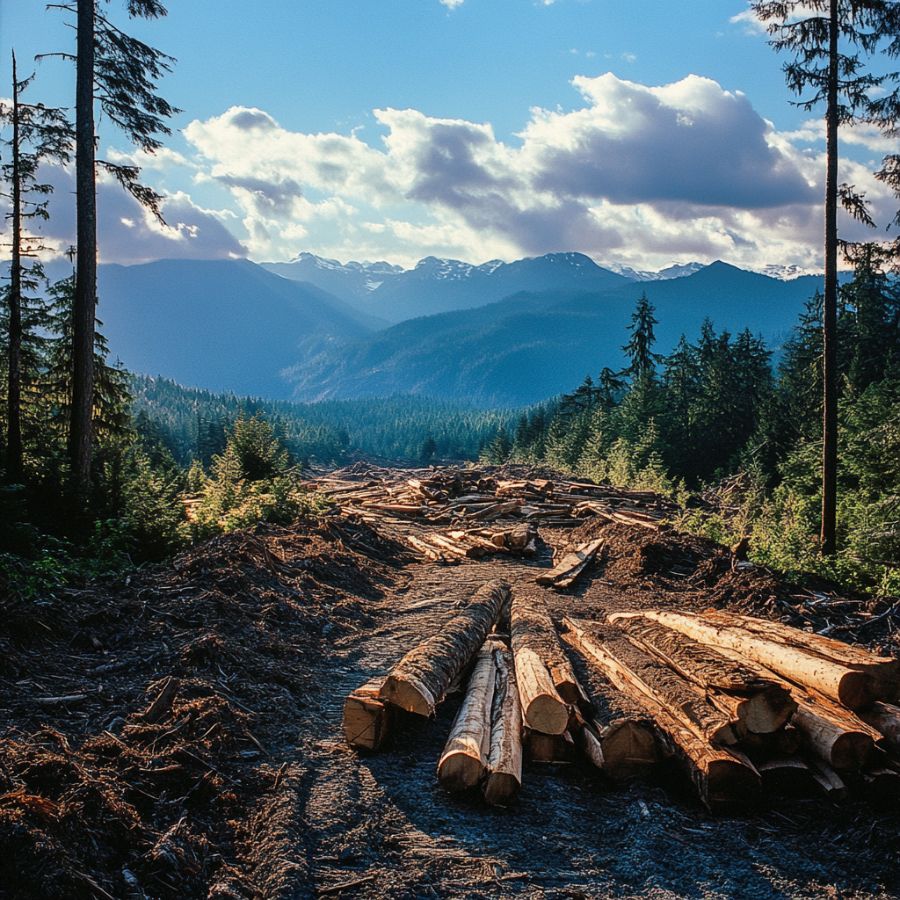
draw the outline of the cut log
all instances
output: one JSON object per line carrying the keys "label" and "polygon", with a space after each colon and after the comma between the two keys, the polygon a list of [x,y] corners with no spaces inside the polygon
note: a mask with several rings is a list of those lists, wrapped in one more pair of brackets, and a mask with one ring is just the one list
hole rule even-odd
{"label": "cut log", "polygon": [[550,735],[529,730],[524,741],[529,761],[536,763],[554,764],[559,763],[573,763],[576,758],[576,744],[569,730],[560,735]]}
{"label": "cut log", "polygon": [[747,666],[723,655],[714,649],[642,616],[629,617],[613,617],[616,624],[639,649],[646,651],[681,675],[705,690],[710,703],[730,718],[739,722],[742,730],[754,733],[772,733],[782,728],[790,718],[797,705],[780,682],[764,678]]}
{"label": "cut log", "polygon": [[[584,707],[588,701],[571,664],[560,642],[556,628],[549,614],[545,598],[537,591],[517,588],[512,595],[510,616],[512,648],[515,654],[520,648],[530,648],[537,654],[545,665],[557,693],[565,703]],[[527,724],[531,724],[526,717]]]}
{"label": "cut log", "polygon": [[389,738],[394,721],[395,710],[391,706],[380,699],[378,695],[385,678],[381,675],[370,680],[349,694],[345,701],[343,713],[343,729],[346,741],[353,747],[370,750],[380,749]]}
{"label": "cut log", "polygon": [[741,749],[747,753],[754,761],[758,759],[768,759],[794,756],[800,749],[802,743],[800,733],[795,727],[789,725],[775,732],[764,734],[748,733],[741,738]]}
{"label": "cut log", "polygon": [[613,779],[622,779],[633,777],[659,761],[659,751],[653,728],[648,720],[638,717],[619,717],[602,726],[596,719],[586,718],[576,711],[570,729],[577,737],[579,743],[588,759]]}
{"label": "cut log", "polygon": [[509,595],[509,586],[496,580],[480,588],[467,606],[446,623],[439,631],[425,640],[403,657],[386,678],[379,693],[381,698],[405,710],[424,716],[432,715],[438,703],[442,701],[449,687],[484,642],[489,632],[497,621]]}
{"label": "cut log", "polygon": [[522,504],[521,500],[513,500],[493,504],[469,516],[473,520],[488,522],[504,516],[512,514],[518,511]]}
{"label": "cut log", "polygon": [[791,721],[801,734],[803,743],[821,760],[836,770],[860,769],[866,764],[874,747],[874,739],[862,721],[858,730],[853,722],[820,704],[813,704],[800,697],[798,708]]}
{"label": "cut log", "polygon": [[609,617],[616,622],[628,617],[642,616],[662,624],[716,649],[729,649],[750,660],[758,662],[796,684],[811,688],[851,709],[861,708],[875,699],[874,682],[867,672],[811,654],[803,647],[776,641],[745,628],[724,624],[696,614],[664,611],[647,611],[640,613],[619,613]]}
{"label": "cut log", "polygon": [[411,535],[406,535],[405,539],[412,548],[422,553],[428,558],[436,561],[445,559],[444,553],[440,550],[432,545]]}
{"label": "cut log", "polygon": [[861,719],[879,732],[882,737],[882,741],[893,753],[900,754],[900,707],[882,702],[876,702],[868,709],[858,713]]}
{"label": "cut log", "polygon": [[547,668],[539,655],[532,647],[524,645],[513,636],[513,641],[516,675],[525,724],[532,729],[546,734],[557,735],[562,734],[568,725],[569,715],[566,704],[559,695]]}
{"label": "cut log", "polygon": [[522,750],[521,735],[522,718],[515,672],[510,652],[506,650],[497,650],[494,655],[497,672],[493,702],[488,774],[484,781],[483,792],[486,801],[492,805],[507,806],[516,798],[521,787]]}
{"label": "cut log", "polygon": [[706,740],[721,745],[735,745],[739,738],[738,722],[715,708],[707,699],[703,691],[666,666],[639,650],[617,630],[598,623],[566,619],[565,624],[571,628],[578,628],[588,633],[596,641],[599,635],[605,652],[615,657],[620,666],[630,674],[631,690],[649,695]]}
{"label": "cut log", "polygon": [[713,811],[752,801],[758,794],[761,782],[758,772],[743,755],[712,746],[689,718],[682,718],[680,710],[671,709],[633,672],[606,649],[603,643],[587,631],[583,625],[567,618],[565,623],[569,630],[562,636],[570,642],[620,690],[634,697],[651,715],[659,730],[660,736],[684,765],[704,804]]}
{"label": "cut log", "polygon": [[496,676],[494,653],[501,645],[488,639],[478,652],[466,693],[455,719],[438,765],[438,777],[444,787],[452,791],[463,791],[476,786],[486,774],[490,747],[491,715]]}
{"label": "cut log", "polygon": [[603,544],[603,539],[596,539],[582,544],[573,551],[566,554],[554,568],[537,576],[536,581],[540,584],[550,585],[557,588],[565,588],[572,584],[579,574],[587,567]]}
{"label": "cut log", "polygon": [[820,789],[832,800],[841,800],[846,796],[847,790],[845,782],[834,770],[820,759],[809,759],[808,764],[811,772]]}

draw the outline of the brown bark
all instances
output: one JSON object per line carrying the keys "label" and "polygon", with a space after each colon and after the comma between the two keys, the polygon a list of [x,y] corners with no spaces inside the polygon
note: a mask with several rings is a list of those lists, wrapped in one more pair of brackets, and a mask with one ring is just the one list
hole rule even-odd
{"label": "brown bark", "polygon": [[566,619],[565,624],[572,629],[579,629],[589,635],[590,639],[602,645],[604,653],[615,658],[622,670],[627,672],[632,691],[652,696],[658,703],[670,709],[672,714],[697,732],[699,736],[713,743],[731,745],[738,742],[737,720],[715,708],[707,699],[704,692],[677,673],[636,648],[617,630],[598,623]]}
{"label": "brown bark", "polygon": [[[876,687],[869,673],[811,653],[803,646],[774,640],[741,626],[722,623],[710,617],[688,613],[647,611],[639,614],[684,634],[719,651],[732,651],[749,661],[757,662],[796,684],[814,689],[851,709],[865,706],[875,698]],[[617,614],[610,617],[612,622],[633,614]]]}
{"label": "brown bark", "polygon": [[68,448],[73,489],[84,501],[90,488],[93,437],[92,420],[94,382],[94,335],[96,307],[97,226],[96,213],[94,98],[95,22],[95,0],[77,0],[76,123],[76,224],[78,253],[73,311],[73,362],[72,401]]}
{"label": "brown bark", "polygon": [[647,652],[690,681],[704,689],[710,702],[723,713],[740,722],[744,730],[756,733],[768,733],[776,731],[784,726],[796,708],[788,690],[773,680],[764,678],[748,667],[719,653],[713,648],[702,644],[642,616],[615,618],[616,624],[638,648]]}
{"label": "brown bark", "polygon": [[10,283],[8,292],[7,405],[7,447],[6,458],[7,478],[12,483],[19,483],[23,477],[23,452],[21,422],[22,358],[22,245],[21,146],[19,92],[16,58],[13,52],[12,57],[12,121],[13,129],[11,153],[12,157],[12,208],[11,212],[12,232]]}
{"label": "brown bark", "polygon": [[840,109],[838,93],[839,77],[839,27],[838,12],[839,0],[830,0],[826,124],[826,181],[825,204],[823,324],[823,438],[821,526],[820,538],[822,553],[832,556],[836,551],[837,466],[838,462],[837,440],[838,436],[837,296],[838,292],[837,274],[838,232],[837,224],[838,174],[838,132]]}
{"label": "brown bark", "polygon": [[494,654],[497,671],[496,683],[493,702],[488,773],[483,786],[484,799],[492,805],[507,806],[516,798],[521,787],[522,752],[521,727],[522,718],[515,672],[510,651],[500,650]]}
{"label": "brown bark", "polygon": [[649,712],[657,726],[661,738],[682,763],[704,803],[713,811],[751,800],[759,793],[760,777],[750,762],[742,755],[712,746],[690,718],[681,717],[680,711],[670,708],[629,668],[607,650],[604,644],[585,629],[584,625],[568,618],[564,622],[570,630],[563,635],[620,690],[632,696]]}
{"label": "brown bark", "polygon": [[376,676],[349,694],[346,699],[343,712],[343,729],[346,741],[353,747],[370,750],[380,749],[389,739],[395,716],[395,710],[377,696],[384,681],[384,676]]}
{"label": "brown bark", "polygon": [[425,716],[432,715],[438,703],[442,701],[449,687],[485,640],[490,630],[495,624],[508,597],[509,589],[504,582],[494,581],[480,588],[469,604],[442,627],[440,631],[423,641],[403,657],[390,673],[380,691],[381,698],[411,712]]}

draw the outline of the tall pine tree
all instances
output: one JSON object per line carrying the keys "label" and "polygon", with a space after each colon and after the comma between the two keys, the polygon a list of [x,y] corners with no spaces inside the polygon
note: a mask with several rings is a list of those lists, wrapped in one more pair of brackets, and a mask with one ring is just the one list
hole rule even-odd
{"label": "tall pine tree", "polygon": [[[836,551],[838,387],[837,283],[838,239],[837,213],[839,201],[855,218],[874,225],[863,197],[849,184],[838,185],[838,134],[840,126],[862,123],[876,126],[888,135],[896,135],[900,111],[898,73],[866,70],[865,64],[881,53],[892,59],[900,54],[900,6],[896,0],[756,0],[751,5],[759,19],[768,26],[773,48],[793,55],[784,67],[788,87],[801,98],[799,105],[809,112],[824,105],[826,138],[823,328],[823,417],[822,498],[820,543],[823,552],[830,555]],[[900,185],[900,157],[888,154],[878,175],[896,190]]]}

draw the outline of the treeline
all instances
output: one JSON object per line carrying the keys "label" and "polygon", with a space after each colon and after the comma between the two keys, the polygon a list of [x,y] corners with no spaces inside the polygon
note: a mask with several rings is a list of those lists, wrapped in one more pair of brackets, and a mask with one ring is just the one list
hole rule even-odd
{"label": "treeline", "polygon": [[756,558],[787,572],[816,571],[862,587],[895,594],[900,591],[900,282],[883,273],[873,252],[860,253],[853,280],[841,289],[837,327],[840,407],[838,554],[832,559],[821,556],[816,535],[821,497],[822,321],[821,296],[813,297],[773,366],[772,351],[753,334],[718,332],[709,320],[691,342],[684,335],[672,353],[664,357],[654,353],[654,309],[643,296],[636,306],[625,351],[631,364],[621,372],[605,370],[553,404],[522,415],[513,429],[498,431],[482,454],[486,460],[542,463],[597,480],[663,491],[687,500],[689,493],[702,493],[708,503],[688,514],[685,524],[728,542],[747,536]]}
{"label": "treeline", "polygon": [[262,417],[269,421],[294,458],[303,463],[336,464],[345,462],[360,454],[397,461],[429,463],[440,460],[474,460],[497,431],[508,429],[516,413],[503,410],[484,410],[456,403],[411,396],[377,399],[326,401],[308,404],[263,400],[182,387],[167,379],[136,376],[133,381],[134,409],[142,430],[154,432],[183,466],[197,458],[206,465],[214,454],[222,451],[229,426],[241,415]]}

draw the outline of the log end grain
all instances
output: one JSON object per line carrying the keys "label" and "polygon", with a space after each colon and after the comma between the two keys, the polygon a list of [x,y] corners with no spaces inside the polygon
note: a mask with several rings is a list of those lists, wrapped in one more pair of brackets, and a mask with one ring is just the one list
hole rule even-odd
{"label": "log end grain", "polygon": [[751,805],[760,799],[760,779],[754,770],[736,758],[720,757],[709,762],[706,774],[706,782],[701,793],[704,801],[711,811],[720,812]]}
{"label": "log end grain", "polygon": [[478,785],[485,773],[485,767],[481,761],[470,753],[459,751],[452,751],[441,758],[438,768],[438,776],[442,786],[451,792],[460,792],[468,790]]}
{"label": "log end grain", "polygon": [[521,787],[521,781],[512,774],[503,772],[490,772],[484,784],[483,794],[487,803],[494,806],[510,806],[516,799]]}
{"label": "log end grain", "polygon": [[659,761],[660,754],[657,742],[653,731],[643,723],[625,720],[613,723],[601,731],[600,741],[603,752],[604,768],[609,776],[616,779],[625,779],[633,777],[645,771]]}
{"label": "log end grain", "polygon": [[791,696],[789,691],[779,686],[772,686],[747,698],[741,708],[741,720],[746,729],[755,734],[768,734],[776,732],[783,728],[790,720],[797,708],[797,703]]}
{"label": "log end grain", "polygon": [[426,686],[408,677],[401,679],[388,675],[379,693],[379,698],[404,710],[427,718],[433,714],[436,706],[436,700]]}
{"label": "log end grain", "polygon": [[535,731],[550,735],[561,735],[566,731],[569,721],[569,715],[568,708],[556,697],[549,695],[537,695],[525,708],[524,715],[525,721],[529,727]]}
{"label": "log end grain", "polygon": [[874,700],[878,699],[879,690],[875,681],[869,673],[853,670],[847,672],[840,680],[838,687],[838,698],[841,704],[852,710],[862,709],[870,705]]}

